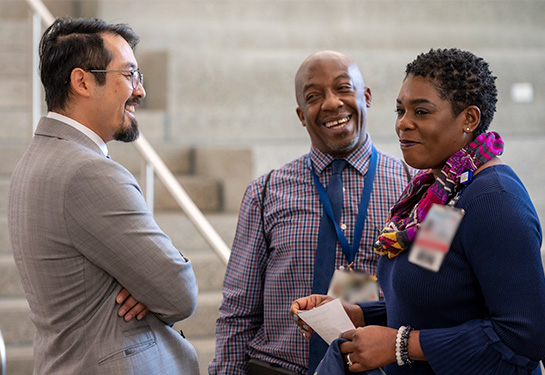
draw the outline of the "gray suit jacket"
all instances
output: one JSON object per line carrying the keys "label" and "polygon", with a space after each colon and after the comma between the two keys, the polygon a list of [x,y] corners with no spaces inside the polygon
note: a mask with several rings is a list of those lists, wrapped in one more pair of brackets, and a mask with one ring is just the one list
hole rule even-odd
{"label": "gray suit jacket", "polygon": [[[13,173],[9,196],[9,230],[15,259],[30,307],[31,318],[37,328],[34,345],[35,374],[199,374],[195,349],[181,336],[168,325],[189,317],[196,307],[197,285],[190,261],[184,258],[157,225],[147,208],[136,180],[125,168],[104,156],[97,145],[79,131],[59,121],[43,117],[29,147]],[[151,310],[143,320],[126,322],[117,316],[118,306],[114,299],[123,286]]]}

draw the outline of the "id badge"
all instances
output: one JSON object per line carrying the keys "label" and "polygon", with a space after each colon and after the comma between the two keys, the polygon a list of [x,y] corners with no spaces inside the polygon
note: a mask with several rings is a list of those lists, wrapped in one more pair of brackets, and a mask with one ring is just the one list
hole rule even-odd
{"label": "id badge", "polygon": [[461,221],[465,211],[453,207],[435,204],[433,204],[424,221],[421,223],[409,255],[408,261],[434,272],[438,272],[447,253]]}
{"label": "id badge", "polygon": [[367,273],[354,271],[350,269],[336,269],[330,283],[328,291],[328,296],[339,298],[343,301],[349,303],[355,303],[369,301],[377,301],[379,298],[379,289],[376,281],[376,277]]}

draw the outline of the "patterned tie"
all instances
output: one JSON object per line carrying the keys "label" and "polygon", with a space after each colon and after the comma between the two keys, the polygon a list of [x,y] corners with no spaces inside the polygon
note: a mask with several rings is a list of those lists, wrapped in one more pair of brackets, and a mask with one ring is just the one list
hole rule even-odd
{"label": "patterned tie", "polygon": [[[312,294],[327,294],[329,284],[335,268],[336,248],[338,239],[334,225],[339,225],[343,200],[343,193],[342,172],[347,165],[347,161],[343,159],[335,159],[332,163],[332,175],[327,188],[327,195],[331,204],[336,224],[332,224],[330,219],[325,211],[321,219],[319,230],[314,269],[314,277],[313,281]],[[314,374],[315,370],[328,348],[328,344],[315,333],[313,333],[310,340],[309,367],[308,374]]]}

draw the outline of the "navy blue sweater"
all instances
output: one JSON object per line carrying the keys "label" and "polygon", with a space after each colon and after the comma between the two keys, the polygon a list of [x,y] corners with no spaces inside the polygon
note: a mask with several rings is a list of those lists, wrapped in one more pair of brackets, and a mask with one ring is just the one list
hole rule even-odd
{"label": "navy blue sweater", "polygon": [[420,362],[400,367],[395,362],[385,368],[388,375],[407,374],[425,374],[456,375],[466,374],[493,375],[528,374],[545,355],[545,279],[540,253],[542,235],[539,220],[525,188],[511,168],[503,164],[483,169],[462,192],[456,206],[467,211],[439,272],[435,273],[408,262],[408,251],[393,259],[381,258],[378,265],[378,278],[385,296],[386,312],[380,303],[361,304],[367,325],[376,324],[397,328],[402,325],[410,325],[420,331],[420,344],[428,362]]}

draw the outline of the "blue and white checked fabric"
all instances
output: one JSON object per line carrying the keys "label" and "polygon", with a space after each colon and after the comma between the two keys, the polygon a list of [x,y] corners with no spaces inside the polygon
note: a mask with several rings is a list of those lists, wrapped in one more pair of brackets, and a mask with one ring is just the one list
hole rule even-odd
{"label": "blue and white checked fabric", "polygon": [[[216,326],[216,355],[209,367],[209,374],[243,375],[248,357],[258,358],[304,374],[308,363],[308,342],[301,337],[289,314],[289,308],[295,299],[309,295],[312,287],[314,259],[320,220],[323,210],[308,167],[308,155],[304,155],[274,171],[270,178],[265,201],[264,229],[270,240],[270,252],[266,250],[260,211],[260,202],[265,176],[261,176],[248,186],[242,202],[237,229],[223,287],[223,298]],[[375,274],[378,257],[372,250],[372,246],[383,227],[390,209],[408,182],[404,168],[400,161],[379,151],[377,170],[359,252],[356,256],[353,268]],[[349,164],[343,174],[344,198],[340,224],[346,224],[345,235],[351,242],[365,175],[369,166],[371,151],[371,141],[368,135],[368,141],[360,148],[346,158]],[[312,147],[310,154],[314,168],[325,188],[331,176],[330,164],[333,158]],[[338,243],[335,268],[348,264]]]}

